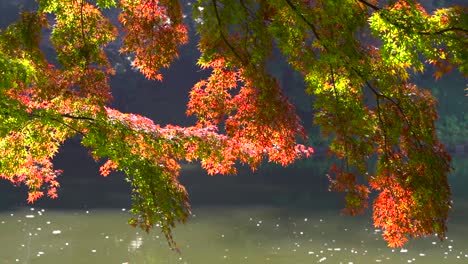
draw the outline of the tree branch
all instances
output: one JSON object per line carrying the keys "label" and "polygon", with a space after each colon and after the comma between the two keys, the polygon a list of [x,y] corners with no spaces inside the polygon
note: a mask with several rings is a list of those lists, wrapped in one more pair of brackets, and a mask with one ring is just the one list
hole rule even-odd
{"label": "tree branch", "polygon": [[289,0],[285,0],[286,2],[295,13],[300,16],[303,21],[309,26],[317,39],[318,40],[320,40],[320,38],[316,29],[314,25],[306,19],[302,13],[301,14],[295,5]]}
{"label": "tree branch", "polygon": [[[341,116],[339,115],[340,111],[340,102],[338,94],[336,87],[335,76],[332,65],[330,63],[330,73],[332,81],[333,88],[334,94],[335,99],[336,103],[337,117],[340,119]],[[344,160],[346,163],[346,170],[349,171],[349,159],[347,158],[348,154],[348,145],[345,139],[344,144],[344,150],[346,155],[344,159]],[[345,129],[344,128],[342,132],[344,138],[347,138],[347,130]],[[344,169],[342,168],[341,168],[342,170]],[[340,122],[341,124],[341,119]]]}
{"label": "tree branch", "polygon": [[388,152],[388,141],[386,132],[384,122],[381,115],[380,100],[381,99],[377,96],[376,95],[377,113],[378,119],[380,124],[381,124],[384,140],[385,158],[388,159],[387,150]]}
{"label": "tree branch", "polygon": [[83,54],[85,57],[85,69],[89,64],[89,57],[88,44],[86,36],[84,29],[84,25],[85,23],[83,14],[84,4],[84,0],[81,0],[80,3],[80,17],[81,29],[81,33],[83,41],[84,46],[83,49],[84,54]]}
{"label": "tree branch", "polygon": [[457,27],[450,27],[438,31],[432,32],[423,31],[421,32],[417,32],[420,33],[422,35],[438,35],[442,34],[446,32],[453,31],[459,31],[464,33],[468,33],[468,30],[466,29],[461,28]]}
{"label": "tree branch", "polygon": [[[398,110],[401,114],[404,120],[404,121],[407,125],[409,130],[415,137],[417,141],[419,146],[422,147],[422,144],[420,140],[416,137],[416,133],[413,131],[412,126],[406,114],[398,102],[397,102],[392,98],[378,91],[370,85],[369,81],[365,80],[366,85],[368,86],[371,91],[375,94],[377,98],[377,103],[379,107],[379,97],[385,98],[386,99],[396,106]],[[358,73],[359,77],[360,75],[363,80],[363,77]]]}
{"label": "tree branch", "polygon": [[[86,137],[86,134],[79,130],[60,120],[56,118],[52,117],[48,117],[49,119],[58,123],[70,129],[83,136],[84,137]],[[86,117],[77,116],[73,116],[68,114],[63,114],[60,116],[64,117],[76,119],[85,120],[90,120],[94,121],[94,119]],[[43,115],[31,113],[31,114],[28,115],[33,118],[39,118],[39,119],[44,117]]]}
{"label": "tree branch", "polygon": [[251,16],[255,18],[256,16],[256,14],[250,9],[246,6],[244,0],[240,0],[240,3],[241,5],[250,15]]}
{"label": "tree branch", "polygon": [[366,1],[362,0],[355,0],[357,1],[372,9],[376,11],[380,10],[382,9]]}
{"label": "tree branch", "polygon": [[90,117],[80,116],[75,116],[68,114],[61,114],[62,118],[63,117],[74,119],[83,120],[95,121],[95,119]]}
{"label": "tree branch", "polygon": [[86,136],[86,134],[85,134],[81,131],[71,126],[66,123],[59,120],[60,119],[53,118],[49,118],[52,120],[74,131],[79,134],[85,138]]}
{"label": "tree branch", "polygon": [[237,52],[231,44],[227,39],[223,32],[223,27],[222,29],[221,21],[217,7],[217,0],[212,0],[213,7],[215,12],[215,14],[217,21],[218,26],[221,37],[225,43],[237,58],[240,60],[241,64],[246,65],[248,65],[247,64]]}

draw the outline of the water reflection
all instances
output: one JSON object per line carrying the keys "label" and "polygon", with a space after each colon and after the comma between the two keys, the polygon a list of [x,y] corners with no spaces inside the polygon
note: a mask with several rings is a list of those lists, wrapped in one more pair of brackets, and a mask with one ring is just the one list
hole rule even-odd
{"label": "water reflection", "polygon": [[368,221],[368,216],[355,217],[341,216],[334,211],[308,212],[283,208],[257,207],[252,208],[238,207],[203,207],[195,210],[195,215],[189,223],[176,229],[175,236],[181,250],[181,255],[169,250],[164,237],[154,233],[148,235],[127,225],[128,213],[124,210],[107,210],[66,212],[34,209],[2,213],[0,217],[1,246],[0,253],[0,263],[208,263],[356,263],[468,263],[468,228],[464,225],[452,224],[446,241],[442,242],[433,237],[412,241],[403,249],[389,249],[381,237],[380,230],[374,229]]}

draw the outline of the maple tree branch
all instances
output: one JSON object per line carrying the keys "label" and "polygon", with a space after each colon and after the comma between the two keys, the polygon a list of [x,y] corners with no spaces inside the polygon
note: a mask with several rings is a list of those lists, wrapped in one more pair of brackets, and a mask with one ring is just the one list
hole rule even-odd
{"label": "maple tree branch", "polygon": [[406,123],[407,121],[408,126],[410,125],[407,117],[406,116],[406,115],[398,102],[397,102],[392,98],[376,90],[369,82],[361,73],[359,70],[354,67],[351,67],[352,70],[360,77],[362,81],[364,81],[366,85],[377,97],[381,97],[386,99],[392,103],[397,107],[399,111],[405,119]]}
{"label": "maple tree branch", "polygon": [[408,30],[410,33],[411,31],[416,34],[427,36],[436,35],[441,35],[447,32],[454,31],[459,31],[464,33],[468,33],[468,30],[466,29],[461,28],[457,27],[450,27],[436,31],[433,32],[429,31],[412,31],[415,28],[411,28],[405,25],[405,24],[395,20],[389,17],[384,13],[381,13],[382,18],[394,26],[400,29],[401,30]]}
{"label": "maple tree branch", "polygon": [[68,114],[61,114],[62,118],[63,117],[74,119],[83,120],[95,121],[95,119],[90,117],[80,116],[75,116]]}
{"label": "maple tree branch", "polygon": [[[382,93],[371,86],[371,85],[368,80],[365,80],[366,85],[368,86],[371,91],[375,94],[377,98],[381,97],[388,100],[389,101],[396,106],[404,118],[407,124],[409,125],[409,122],[406,116],[406,115],[398,102],[397,102],[392,98]],[[359,76],[359,74],[356,70],[356,72]],[[362,75],[361,78],[363,78]]]}
{"label": "maple tree branch", "polygon": [[55,121],[60,124],[63,125],[79,134],[84,137],[86,137],[86,134],[85,134],[81,131],[64,122],[63,122],[58,119],[54,118],[49,118],[54,121]]}
{"label": "maple tree branch", "polygon": [[[84,137],[86,137],[86,134],[85,134],[81,131],[58,119],[51,117],[50,119],[59,123],[63,125],[76,132]],[[62,117],[79,120],[83,120],[94,121],[96,120],[93,118],[81,116],[74,116],[70,114],[61,114]]]}
{"label": "maple tree branch", "polygon": [[301,17],[301,18],[311,29],[313,33],[317,39],[318,40],[320,40],[320,38],[314,25],[306,19],[302,13],[301,14],[295,5],[289,0],[285,0],[286,2],[290,7],[297,15]]}
{"label": "maple tree branch", "polygon": [[83,44],[82,50],[83,54],[82,54],[85,58],[85,68],[90,64],[89,59],[90,61],[90,56],[88,48],[89,44],[88,45],[88,40],[85,33],[84,28],[85,22],[83,13],[84,9],[84,1],[86,0],[81,0],[80,3],[80,21],[81,25],[80,25]]}
{"label": "maple tree branch", "polygon": [[240,3],[241,5],[250,15],[251,16],[255,18],[256,18],[256,16],[254,12],[246,6],[244,0],[240,0]]}
{"label": "maple tree branch", "polygon": [[[385,98],[386,99],[396,106],[398,110],[401,114],[404,120],[404,121],[407,125],[409,130],[413,135],[414,136],[416,136],[416,134],[413,130],[412,127],[413,127],[406,114],[399,103],[397,102],[392,98],[382,93],[371,86],[368,80],[365,80],[366,85],[369,87],[372,92],[376,95],[377,99],[376,99],[378,104],[379,97]],[[422,147],[423,146],[420,140],[416,137],[417,142],[420,147]]]}
{"label": "maple tree branch", "polygon": [[[366,80],[362,79],[364,80],[366,84],[369,88],[377,97],[381,97],[386,99],[388,100],[398,107],[398,108],[402,114],[404,114],[403,111],[398,103],[392,98],[382,93],[371,86],[368,80]],[[360,74],[356,71],[358,74],[358,75]],[[363,76],[360,77],[363,78]]]}
{"label": "maple tree branch", "polygon": [[[331,75],[333,88],[336,105],[337,113],[341,112],[340,111],[340,102],[336,88],[334,73],[332,65],[330,63],[330,73]],[[347,142],[345,140],[344,145],[344,149],[346,156],[345,160],[346,164],[346,169],[349,173],[349,159],[347,158],[348,152]],[[347,129],[343,130],[343,137],[346,138],[347,138]],[[340,122],[341,124],[341,120],[339,120]],[[342,168],[341,168],[342,170],[344,169]]]}
{"label": "maple tree branch", "polygon": [[355,0],[363,4],[368,7],[370,7],[370,8],[375,10],[376,11],[380,10],[382,9],[366,1],[362,0]]}
{"label": "maple tree branch", "polygon": [[221,37],[225,43],[237,58],[240,60],[241,64],[246,65],[247,65],[240,55],[239,55],[235,49],[227,39],[223,32],[221,21],[217,7],[217,2],[216,0],[212,0],[213,7],[215,12],[215,14]]}
{"label": "maple tree branch", "polygon": [[330,63],[330,71],[332,82],[334,94],[335,99],[337,107],[337,111],[340,104],[338,94],[336,89],[334,73],[332,65]]}
{"label": "maple tree branch", "polygon": [[[353,67],[352,69],[356,72],[367,85],[371,90],[377,97],[385,98],[386,99],[396,106],[398,110],[401,114],[405,122],[408,126],[412,134],[416,135],[412,129],[412,126],[406,114],[399,103],[392,98],[378,91],[371,86],[367,79],[366,80],[359,71]],[[316,30],[315,26],[306,19],[293,4],[290,0],[285,0],[294,12],[301,17],[301,18],[311,29],[317,39],[320,40],[320,38]],[[362,0],[356,0],[376,10],[382,9]],[[397,22],[388,20],[391,24],[396,23],[396,26],[400,25]],[[329,52],[329,48],[325,45],[323,45],[324,49]],[[419,139],[417,139],[418,145],[423,146]],[[337,98],[336,91],[334,88],[335,93],[335,97]],[[332,80],[333,78],[333,70],[332,72]]]}
{"label": "maple tree branch", "polygon": [[[240,0],[240,3],[247,15],[246,16],[250,15],[252,18],[257,19],[257,17],[253,11],[246,6],[244,0]],[[245,29],[246,33],[245,34],[246,38],[250,35],[252,35],[249,25],[248,21],[242,24],[247,28]],[[244,45],[244,50],[248,58],[252,57],[251,56],[248,50],[248,46],[247,48],[248,43],[247,41],[243,41]]]}
{"label": "maple tree branch", "polygon": [[[468,29],[466,29],[458,27],[450,27],[437,31],[433,32],[427,31],[423,31],[415,32],[422,35],[438,35],[451,31],[459,31],[464,33],[468,33]],[[406,28],[404,24],[398,22],[393,20],[384,14],[381,13],[382,17],[390,23],[395,26],[401,29],[405,29]],[[364,0],[356,0],[356,1],[361,3],[370,8],[376,11],[379,11],[383,9]]]}
{"label": "maple tree branch", "polygon": [[[86,134],[81,131],[62,121],[54,117],[51,116],[47,117],[47,118],[60,124],[70,129],[83,136],[84,137],[86,137]],[[88,120],[93,120],[94,122],[94,119],[85,117],[77,117],[67,114],[62,114],[61,116],[75,119]],[[33,118],[39,118],[37,119],[44,118],[44,116],[40,114],[30,113],[29,116]]]}
{"label": "maple tree branch", "polygon": [[386,132],[385,128],[385,124],[382,118],[381,113],[380,102],[380,98],[378,97],[376,97],[377,110],[377,114],[379,122],[381,125],[383,137],[384,139],[385,159],[388,160],[388,158],[387,151],[389,150],[388,145],[388,141]]}
{"label": "maple tree branch", "polygon": [[461,28],[457,27],[450,27],[438,31],[432,32],[425,31],[419,32],[417,32],[421,34],[422,35],[438,35],[442,34],[446,32],[453,31],[459,31],[464,33],[468,33],[468,30],[466,29]]}
{"label": "maple tree branch", "polygon": [[84,21],[83,12],[84,4],[84,0],[81,0],[80,3],[80,19],[81,25],[80,25],[82,37],[84,42],[86,42],[85,34],[84,29]]}

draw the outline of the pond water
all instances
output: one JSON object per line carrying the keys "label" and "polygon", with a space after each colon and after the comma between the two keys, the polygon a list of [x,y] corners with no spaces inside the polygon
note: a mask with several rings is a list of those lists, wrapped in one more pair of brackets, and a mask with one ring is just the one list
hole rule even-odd
{"label": "pond water", "polygon": [[380,231],[373,228],[367,216],[353,217],[341,216],[335,212],[307,212],[283,208],[207,207],[194,210],[194,218],[187,224],[176,228],[175,237],[180,249],[180,253],[169,250],[164,237],[155,232],[147,234],[125,224],[129,214],[124,210],[53,211],[35,208],[25,209],[0,214],[0,228],[1,236],[0,263],[208,263],[347,263],[468,263],[468,228],[461,219],[453,220],[446,240],[442,243],[435,238],[428,238],[412,241],[403,249],[389,249],[381,237]]}
{"label": "pond water", "polygon": [[[0,210],[0,263],[153,263],[235,264],[246,263],[284,263],[289,264],[312,263],[451,263],[468,263],[468,197],[464,191],[467,181],[464,168],[467,160],[463,159],[455,164],[461,168],[451,178],[454,194],[454,209],[450,215],[448,237],[442,242],[434,237],[414,240],[401,249],[389,249],[381,237],[381,231],[373,228],[369,214],[353,217],[340,214],[341,203],[322,193],[316,195],[309,193],[307,197],[298,194],[302,189],[289,186],[282,194],[282,198],[273,199],[269,202],[254,203],[256,198],[250,198],[253,202],[217,204],[194,202],[193,216],[187,224],[177,226],[174,232],[181,253],[170,250],[163,235],[157,230],[147,234],[126,224],[129,214],[126,208],[91,208],[57,209],[25,206]],[[220,183],[214,188],[220,192],[209,192],[213,201],[217,196],[238,196],[240,200],[248,200],[240,189],[252,189],[252,184],[238,184],[235,190],[230,193]],[[271,185],[264,190],[258,189],[258,196],[266,196],[279,191]],[[193,194],[197,198],[197,188],[192,185]],[[304,204],[297,206],[301,198]],[[231,181],[226,186],[234,186]]]}

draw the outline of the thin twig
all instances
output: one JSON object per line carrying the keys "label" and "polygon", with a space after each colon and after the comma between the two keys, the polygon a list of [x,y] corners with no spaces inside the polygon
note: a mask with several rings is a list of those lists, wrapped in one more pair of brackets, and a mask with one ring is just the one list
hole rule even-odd
{"label": "thin twig", "polygon": [[[86,137],[86,134],[85,134],[81,131],[58,119],[53,117],[46,117],[49,118],[51,120],[56,122],[70,129],[83,136],[84,137]],[[61,115],[65,117],[77,119],[92,120],[94,121],[94,119],[85,117],[77,117],[65,114],[66,115]],[[38,114],[32,113],[28,115],[33,118],[42,118],[45,116]]]}
{"label": "thin twig", "polygon": [[380,101],[380,97],[376,96],[377,110],[377,114],[380,125],[381,124],[384,140],[385,158],[388,159],[387,151],[389,150],[388,145],[388,141],[385,126],[385,124],[382,118],[381,114]]}
{"label": "thin twig", "polygon": [[84,8],[84,1],[86,0],[81,0],[80,5],[80,11],[81,33],[84,47],[83,48],[85,58],[86,62],[85,67],[86,68],[89,63],[88,45],[87,40],[84,29],[84,24],[85,24],[83,12]]}
{"label": "thin twig", "polygon": [[84,120],[95,121],[95,119],[90,117],[80,116],[75,116],[68,114],[61,114],[62,118],[63,117],[74,119]]}
{"label": "thin twig", "polygon": [[249,8],[246,6],[244,0],[241,0],[239,1],[242,6],[251,16],[255,18],[256,16],[254,12]]}
{"label": "thin twig", "polygon": [[356,0],[359,2],[365,5],[366,6],[367,6],[377,11],[382,9],[366,1],[362,0]]}
{"label": "thin twig", "polygon": [[289,0],[285,0],[286,2],[295,13],[300,16],[303,21],[309,26],[317,39],[318,40],[320,40],[320,38],[316,29],[314,25],[306,19],[304,15],[301,13],[300,12],[294,4]]}
{"label": "thin twig", "polygon": [[86,134],[79,130],[73,127],[66,123],[59,120],[60,119],[53,118],[49,118],[54,121],[55,121],[60,124],[63,125],[79,134],[85,138],[86,138]]}
{"label": "thin twig", "polygon": [[[330,73],[331,75],[333,88],[335,100],[336,102],[336,108],[338,117],[339,117],[340,109],[340,103],[337,90],[336,87],[334,73],[332,65],[330,63]],[[344,150],[346,155],[345,159],[346,165],[346,170],[349,171],[349,159],[347,158],[348,154],[347,142],[345,140],[344,145]],[[342,131],[344,139],[345,138],[347,138],[347,133],[346,128]],[[344,169],[342,168],[341,168],[342,170]]]}
{"label": "thin twig", "polygon": [[[420,140],[416,137],[416,133],[413,131],[412,127],[413,127],[409,120],[409,119],[404,111],[401,107],[399,103],[397,102],[392,98],[387,96],[388,95],[383,94],[375,89],[375,87],[374,89],[366,79],[365,82],[366,84],[372,92],[377,96],[375,97],[381,97],[386,99],[396,106],[398,110],[401,114],[404,120],[404,121],[407,125],[409,130],[415,137],[416,140],[419,146],[421,147],[423,146]],[[362,77],[361,77],[362,79],[364,78]]]}
{"label": "thin twig", "polygon": [[223,30],[220,17],[218,11],[217,6],[217,2],[216,0],[212,0],[212,2],[216,17],[219,30],[221,37],[227,46],[228,46],[235,56],[236,57],[240,60],[241,63],[245,65],[247,64],[237,52],[231,44],[227,39],[223,32]]}
{"label": "thin twig", "polygon": [[468,33],[468,30],[466,29],[461,28],[457,27],[450,27],[437,31],[433,32],[429,32],[425,31],[419,32],[418,33],[422,35],[438,35],[442,34],[446,32],[453,31],[459,31],[465,33],[465,34]]}

